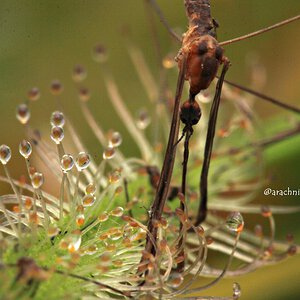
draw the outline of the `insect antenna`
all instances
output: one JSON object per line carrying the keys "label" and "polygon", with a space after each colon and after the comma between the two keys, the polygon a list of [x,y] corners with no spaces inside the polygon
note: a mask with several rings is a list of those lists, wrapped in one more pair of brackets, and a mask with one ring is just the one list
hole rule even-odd
{"label": "insect antenna", "polygon": [[224,46],[230,44],[243,40],[256,36],[262,34],[266,32],[274,29],[285,25],[298,20],[300,19],[300,15],[297,15],[297,16],[290,18],[275,24],[264,28],[248,34],[235,38],[222,42],[219,43],[220,46]]}
{"label": "insect antenna", "polygon": [[181,43],[182,41],[181,37],[173,30],[167,21],[164,15],[159,6],[155,0],[146,0],[152,7],[158,16],[161,22],[165,27],[170,34],[177,42]]}

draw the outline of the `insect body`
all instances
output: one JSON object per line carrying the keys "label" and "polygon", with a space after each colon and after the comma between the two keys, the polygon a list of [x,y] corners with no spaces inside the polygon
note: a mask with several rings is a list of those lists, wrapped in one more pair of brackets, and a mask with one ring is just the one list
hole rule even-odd
{"label": "insect body", "polygon": [[186,11],[189,21],[189,29],[185,34],[182,42],[182,46],[176,59],[180,69],[182,66],[182,57],[186,55],[187,63],[185,74],[185,79],[189,81],[190,87],[190,99],[194,100],[195,96],[202,90],[207,89],[217,73],[219,66],[228,59],[223,55],[224,51],[219,45],[216,39],[216,28],[215,23],[210,14],[210,7],[209,0],[204,0],[200,1],[194,0],[185,0]]}
{"label": "insect body", "polygon": [[[200,203],[197,216],[194,224],[199,225],[205,220],[207,213],[207,196],[208,174],[212,152],[222,87],[225,75],[230,65],[228,58],[224,54],[222,46],[257,35],[272,29],[289,23],[296,20],[300,19],[300,15],[247,35],[234,39],[220,43],[216,40],[216,29],[218,25],[211,16],[210,9],[210,0],[184,0],[186,11],[189,22],[189,27],[182,39],[175,34],[172,30],[168,28],[173,37],[182,42],[181,48],[176,58],[179,69],[179,74],[177,84],[174,107],[169,137],[161,173],[157,186],[155,198],[152,204],[147,228],[156,241],[157,235],[157,230],[154,226],[155,221],[160,220],[165,202],[167,198],[175,159],[176,149],[176,145],[185,135],[183,167],[181,191],[184,195],[185,189],[188,157],[189,140],[193,132],[193,126],[199,122],[201,115],[201,110],[195,99],[196,95],[201,91],[209,87],[209,86],[216,76],[220,65],[224,65],[216,87],[216,92],[212,103],[208,122],[203,164],[200,179]],[[284,105],[281,102],[257,93],[239,86],[238,87],[248,92],[257,95],[261,98],[286,108],[292,111],[298,112],[300,111],[290,106]],[[185,79],[189,82],[189,98],[180,107],[180,101]],[[151,240],[148,237],[145,250],[155,255],[155,250]],[[148,0],[157,12],[164,24],[168,26],[154,0]],[[185,126],[183,132],[182,136],[178,141],[179,123],[180,119]]]}

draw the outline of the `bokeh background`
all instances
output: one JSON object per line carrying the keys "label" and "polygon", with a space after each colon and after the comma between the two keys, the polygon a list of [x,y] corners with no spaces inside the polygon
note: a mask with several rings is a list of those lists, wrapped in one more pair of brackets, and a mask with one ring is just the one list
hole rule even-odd
{"label": "bokeh background", "polygon": [[[94,139],[93,135],[83,120],[77,101],[77,90],[71,78],[71,72],[75,64],[85,65],[89,73],[85,84],[92,90],[92,100],[90,104],[96,117],[106,130],[112,127],[121,132],[124,138],[123,152],[133,155],[138,153],[109,103],[100,74],[100,66],[91,59],[91,50],[95,44],[102,43],[109,51],[109,64],[128,106],[133,113],[143,107],[147,107],[146,95],[137,80],[125,46],[125,40],[121,32],[129,32],[131,41],[141,49],[157,80],[159,75],[154,49],[145,12],[144,1],[140,0],[34,0],[0,0],[0,68],[1,72],[0,89],[0,116],[1,122],[0,143],[11,145],[14,155],[10,164],[13,175],[17,178],[24,169],[23,162],[16,154],[19,141],[25,136],[21,126],[15,119],[15,106],[26,101],[27,90],[35,86],[39,87],[42,95],[40,100],[32,106],[32,123],[43,132],[49,133],[49,113],[56,108],[56,101],[49,91],[50,82],[54,79],[60,79],[64,86],[64,92],[60,98],[87,146],[95,153],[99,150],[93,147]],[[300,75],[300,21],[254,38],[226,47],[226,53],[233,65],[228,74],[228,79],[247,85],[250,79],[249,68],[253,59],[266,69],[266,82],[262,91],[290,103],[299,104],[300,87],[299,83]],[[253,31],[300,13],[300,0],[253,0],[249,1],[235,0],[212,0],[212,13],[219,23],[218,37],[221,41]],[[238,279],[226,279],[206,294],[218,295],[231,294],[231,283],[236,280],[242,285],[242,299],[247,300],[284,299],[295,300],[300,298],[299,278],[300,274],[300,257],[296,256],[279,265],[262,269]],[[299,157],[300,138],[296,137],[272,147],[264,153],[267,167],[266,174],[275,175],[271,186],[300,188],[300,161]],[[184,31],[187,24],[183,6],[183,0],[158,0],[159,5],[164,12],[169,23],[178,30]],[[271,129],[276,126],[274,119],[277,115],[283,115],[288,123],[292,115],[259,100],[255,104],[261,123],[260,131],[266,126]],[[298,215],[277,218],[278,237],[283,238],[287,232],[293,232],[296,238],[296,243],[300,244],[300,224]],[[156,20],[158,36],[164,54],[174,51],[179,47],[170,37],[163,26]],[[278,204],[300,204],[300,197],[273,199]],[[6,185],[0,185],[1,194],[10,191]],[[256,201],[266,201],[261,195]]]}

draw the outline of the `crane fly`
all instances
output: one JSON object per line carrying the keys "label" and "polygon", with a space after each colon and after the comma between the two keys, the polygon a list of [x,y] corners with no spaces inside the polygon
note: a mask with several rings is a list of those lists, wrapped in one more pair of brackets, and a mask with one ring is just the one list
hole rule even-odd
{"label": "crane fly", "polygon": [[[229,60],[224,54],[223,46],[248,38],[255,36],[297,20],[300,19],[300,15],[246,35],[220,43],[217,41],[216,32],[218,25],[216,21],[212,18],[210,8],[210,0],[185,0],[184,2],[189,25],[187,32],[184,34],[182,39],[171,29],[155,0],[148,0],[172,36],[178,41],[182,43],[181,47],[175,60],[177,61],[179,69],[173,112],[169,137],[162,168],[159,180],[157,184],[155,197],[150,211],[150,215],[148,223],[148,229],[156,241],[157,233],[157,229],[153,225],[153,221],[161,218],[165,202],[168,196],[176,152],[176,146],[185,136],[181,192],[185,196],[186,184],[187,165],[189,154],[189,140],[193,133],[193,126],[197,124],[201,117],[201,110],[195,99],[196,95],[209,87],[212,81],[217,77],[218,81],[216,86],[216,90],[209,115],[208,126],[204,151],[204,158],[200,178],[200,202],[197,216],[194,222],[195,226],[199,225],[205,220],[207,213],[207,205],[208,175],[213,146],[218,113],[221,96],[222,86],[224,82],[267,101],[293,112],[300,113],[300,109],[237,84],[225,80],[225,75],[230,66]],[[180,101],[185,80],[189,82],[189,98],[180,106]],[[151,253],[155,254],[155,250],[153,245],[148,237],[146,244],[145,250]],[[184,125],[182,136],[178,139],[180,120]],[[217,73],[220,66],[222,66],[221,76],[217,76]],[[184,209],[184,201],[181,201],[181,209]]]}

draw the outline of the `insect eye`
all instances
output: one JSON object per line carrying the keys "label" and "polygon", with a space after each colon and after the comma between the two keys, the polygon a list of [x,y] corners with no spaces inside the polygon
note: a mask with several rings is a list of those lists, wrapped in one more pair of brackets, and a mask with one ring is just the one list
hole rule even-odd
{"label": "insect eye", "polygon": [[223,55],[223,49],[221,47],[217,47],[215,53],[215,55],[216,59],[221,60]]}
{"label": "insect eye", "polygon": [[208,50],[207,46],[205,42],[203,42],[199,44],[198,49],[198,54],[200,55],[204,55]]}

